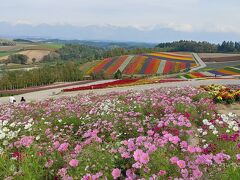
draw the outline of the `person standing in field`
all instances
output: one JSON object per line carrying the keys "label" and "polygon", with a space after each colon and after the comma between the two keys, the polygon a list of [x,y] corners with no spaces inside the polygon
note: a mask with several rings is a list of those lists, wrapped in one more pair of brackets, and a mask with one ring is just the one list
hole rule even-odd
{"label": "person standing in field", "polygon": [[16,101],[15,97],[11,96],[9,98],[9,102],[10,104],[14,104]]}
{"label": "person standing in field", "polygon": [[21,103],[25,103],[26,101],[24,97],[22,97],[20,101]]}

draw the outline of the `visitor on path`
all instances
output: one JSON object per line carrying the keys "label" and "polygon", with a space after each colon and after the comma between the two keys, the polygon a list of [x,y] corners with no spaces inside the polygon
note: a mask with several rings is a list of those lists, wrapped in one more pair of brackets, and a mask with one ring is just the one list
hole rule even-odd
{"label": "visitor on path", "polygon": [[14,104],[16,101],[15,97],[11,96],[9,98],[9,102],[10,104]]}
{"label": "visitor on path", "polygon": [[26,102],[25,98],[23,96],[20,101],[22,103]]}

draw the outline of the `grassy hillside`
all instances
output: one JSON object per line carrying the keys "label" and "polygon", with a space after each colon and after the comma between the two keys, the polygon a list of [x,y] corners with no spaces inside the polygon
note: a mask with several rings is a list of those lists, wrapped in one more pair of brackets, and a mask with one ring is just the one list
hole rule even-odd
{"label": "grassy hillside", "polygon": [[89,69],[84,68],[85,70],[85,74],[98,73],[102,71],[106,74],[110,75],[114,74],[118,69],[124,74],[128,75],[137,74],[142,74],[146,75],[151,74],[166,74],[179,72],[186,69],[189,69],[197,65],[194,59],[191,54],[187,53],[167,53],[162,52],[160,53],[149,53],[137,55],[127,55],[116,57],[111,58],[107,58],[89,67]]}

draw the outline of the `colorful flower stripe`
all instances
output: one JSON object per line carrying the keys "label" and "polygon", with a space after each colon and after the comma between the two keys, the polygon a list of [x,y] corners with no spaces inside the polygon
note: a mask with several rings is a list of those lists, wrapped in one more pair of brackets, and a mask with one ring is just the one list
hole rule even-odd
{"label": "colorful flower stripe", "polygon": [[111,58],[111,59],[107,64],[106,63],[102,69],[104,71],[105,71],[111,66],[114,64],[115,64],[116,60],[117,62],[118,57],[115,57]]}
{"label": "colorful flower stripe", "polygon": [[160,53],[150,53],[146,55],[155,56],[156,56],[160,58],[166,58],[180,60],[188,60],[193,61],[192,57],[188,57],[178,56],[170,54]]}
{"label": "colorful flower stripe", "polygon": [[164,75],[165,74],[169,73],[171,70],[172,62],[168,61],[167,60],[163,71]]}
{"label": "colorful flower stripe", "polygon": [[161,53],[150,53],[146,55],[155,56],[161,58],[165,58],[179,60],[183,60],[188,61],[186,60],[193,61],[194,61],[192,57],[181,57],[172,55],[168,55]]}
{"label": "colorful flower stripe", "polygon": [[161,54],[170,55],[180,57],[185,57],[192,58],[192,55],[190,54],[186,54],[175,52],[161,52]]}
{"label": "colorful flower stripe", "polygon": [[188,63],[192,61],[188,60],[183,60],[168,58],[158,56],[150,55],[145,55],[143,56],[149,57],[153,59],[157,59],[155,58],[162,60],[170,61],[175,62],[181,62]]}
{"label": "colorful flower stripe", "polygon": [[125,61],[123,62],[119,68],[119,69],[122,73],[127,66],[134,58],[134,56],[133,55],[129,55]]}
{"label": "colorful flower stripe", "polygon": [[109,67],[106,71],[107,74],[114,74],[119,68],[127,58],[129,56],[122,56],[118,58],[116,62],[115,60],[115,64]]}
{"label": "colorful flower stripe", "polygon": [[224,76],[225,74],[220,72],[216,70],[217,71],[213,70],[209,70],[211,71],[207,71],[216,75],[219,75]]}
{"label": "colorful flower stripe", "polygon": [[137,63],[134,71],[133,74],[142,74],[140,72],[142,67],[143,67],[146,62],[146,59],[148,59],[144,56],[140,56],[135,60],[139,63]]}
{"label": "colorful flower stripe", "polygon": [[147,67],[145,71],[145,74],[156,74],[157,72],[158,67],[160,63],[160,60],[156,59],[152,59]]}
{"label": "colorful flower stripe", "polygon": [[65,89],[63,89],[63,92],[70,92],[74,91],[85,90],[98,89],[107,88],[111,86],[121,85],[126,84],[133,83],[139,80],[140,79],[125,79],[121,80],[117,80],[112,82],[110,82],[99,84],[92,85],[79,87],[75,88]]}
{"label": "colorful flower stripe", "polygon": [[193,72],[190,74],[196,77],[201,77],[199,78],[204,77],[205,77],[205,75],[201,73],[195,72]]}
{"label": "colorful flower stripe", "polygon": [[135,69],[138,64],[137,58],[138,59],[141,57],[139,56],[134,56],[132,60],[130,62],[125,68],[123,72],[123,74],[133,74]]}
{"label": "colorful flower stripe", "polygon": [[240,74],[240,68],[239,70],[233,67],[227,67],[223,69],[234,72]]}
{"label": "colorful flower stripe", "polygon": [[99,62],[94,66],[90,68],[90,69],[86,71],[86,74],[89,75],[92,73],[93,73],[94,69],[102,63],[102,61]]}
{"label": "colorful flower stripe", "polygon": [[218,71],[218,72],[223,73],[226,75],[238,75],[240,74],[232,71],[229,71],[225,69],[221,69],[219,70]]}
{"label": "colorful flower stripe", "polygon": [[96,66],[95,67],[93,70],[93,72],[97,73],[102,70],[104,69],[102,68],[112,60],[111,58],[106,58],[108,59],[105,59],[102,61],[103,62]]}
{"label": "colorful flower stripe", "polygon": [[142,67],[139,73],[140,74],[145,74],[145,72],[149,64],[151,63],[152,59],[153,58],[148,58],[144,61],[146,62],[142,65]]}

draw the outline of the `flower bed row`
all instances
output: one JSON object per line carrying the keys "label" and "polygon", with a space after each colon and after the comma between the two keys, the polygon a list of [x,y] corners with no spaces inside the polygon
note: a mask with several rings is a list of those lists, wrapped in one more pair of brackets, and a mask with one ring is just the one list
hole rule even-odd
{"label": "flower bed row", "polygon": [[240,102],[240,86],[228,86],[214,85],[211,85],[207,86],[202,86],[202,88],[209,92],[210,92],[211,95],[213,95],[213,98],[216,103],[227,103],[229,104],[235,102]]}
{"label": "flower bed row", "polygon": [[63,92],[68,92],[75,91],[84,90],[99,89],[107,88],[111,86],[114,86],[128,84],[133,83],[139,80],[137,79],[124,79],[122,80],[118,80],[110,82],[99,84],[92,85],[80,87],[67,89],[63,89]]}
{"label": "flower bed row", "polygon": [[152,78],[154,79],[132,79],[116,80],[116,81],[99,84],[92,85],[80,87],[67,89],[63,89],[63,92],[67,92],[83,90],[101,89],[106,88],[121,87],[130,86],[141,85],[148,84],[161,83],[176,82],[180,82],[185,81],[187,80],[177,79],[158,79]]}

